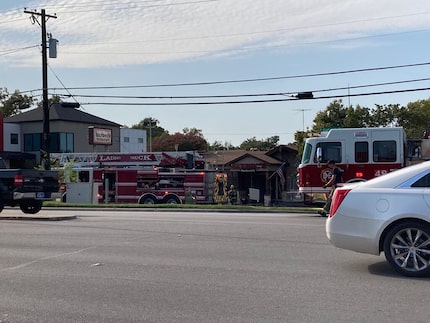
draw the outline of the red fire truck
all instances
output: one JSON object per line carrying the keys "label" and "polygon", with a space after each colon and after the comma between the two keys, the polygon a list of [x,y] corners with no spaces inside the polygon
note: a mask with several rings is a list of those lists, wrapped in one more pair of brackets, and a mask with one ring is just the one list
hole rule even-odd
{"label": "red fire truck", "polygon": [[[67,156],[57,156],[58,160],[66,161],[72,159],[77,163],[68,170],[64,169],[65,175],[63,201],[73,203],[136,203],[145,204],[168,203],[179,204],[187,202],[202,203],[224,203],[227,199],[227,178],[226,174],[210,170],[198,169],[189,169],[177,166],[189,165],[190,161],[181,157],[181,154],[161,153],[131,154],[111,154],[103,153],[90,156],[92,154],[75,154]],[[205,167],[202,160],[194,160],[194,166]]]}
{"label": "red fire truck", "polygon": [[399,127],[391,128],[352,128],[332,129],[316,137],[306,139],[301,163],[298,167],[298,180],[299,192],[305,194],[305,202],[309,202],[314,194],[325,193],[329,190],[322,187],[329,179],[331,175],[330,169],[326,165],[328,160],[334,160],[337,166],[344,171],[342,176],[344,182],[349,182],[367,180],[405,166],[407,161],[408,153],[406,136],[403,128]]}

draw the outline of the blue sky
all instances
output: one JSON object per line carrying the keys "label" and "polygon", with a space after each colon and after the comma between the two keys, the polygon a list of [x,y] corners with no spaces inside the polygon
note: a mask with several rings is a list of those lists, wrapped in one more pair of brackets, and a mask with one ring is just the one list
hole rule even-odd
{"label": "blue sky", "polygon": [[[23,9],[45,11],[58,17],[47,21],[47,32],[59,41],[57,58],[49,59],[48,80],[49,94],[74,95],[65,101],[79,101],[84,111],[127,126],[132,126],[148,116],[158,119],[161,127],[172,133],[188,128],[199,128],[209,142],[219,141],[238,145],[248,138],[264,139],[278,134],[281,145],[293,142],[295,132],[311,126],[313,118],[338,96],[344,103],[372,108],[377,104],[402,104],[430,97],[430,90],[362,96],[355,94],[399,91],[429,87],[430,69],[429,45],[430,27],[430,2],[423,0],[411,2],[396,0],[263,0],[104,0],[33,1],[1,0],[0,5],[0,86],[11,92],[17,89],[40,99],[42,83],[41,60],[41,29]],[[194,102],[266,101],[274,99],[286,101],[237,104],[220,104],[172,105]],[[313,90],[315,97],[332,96],[326,99],[294,100],[291,94]],[[383,86],[359,87],[358,86],[400,82]],[[334,73],[366,69],[375,70],[350,73]],[[165,86],[190,83],[195,85],[181,86]],[[259,97],[255,94],[282,94]],[[199,98],[179,98],[177,97],[203,96]]]}

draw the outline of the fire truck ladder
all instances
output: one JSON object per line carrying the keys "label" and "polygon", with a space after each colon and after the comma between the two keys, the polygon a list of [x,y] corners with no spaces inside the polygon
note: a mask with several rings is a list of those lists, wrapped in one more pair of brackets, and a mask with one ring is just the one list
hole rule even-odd
{"label": "fire truck ladder", "polygon": [[[102,163],[113,165],[113,164],[132,165],[141,164],[168,167],[185,167],[187,163],[187,155],[190,152],[146,152],[141,155],[151,155],[154,160],[142,160],[136,159],[132,161],[103,160]],[[50,153],[52,163],[58,162],[60,167],[61,167],[70,162],[74,163],[78,166],[95,166],[100,161],[100,157],[105,156],[112,157],[116,156],[120,158],[131,154],[125,153],[97,153]],[[194,158],[201,160],[202,156],[193,153]],[[138,156],[141,153],[137,153],[132,155]]]}
{"label": "fire truck ladder", "polygon": [[49,156],[51,156],[51,160],[60,162],[59,163],[61,167],[70,162],[71,162],[75,163],[81,166],[89,165],[93,165],[97,163],[96,162],[98,154],[96,153],[63,153],[57,154],[53,153]]}

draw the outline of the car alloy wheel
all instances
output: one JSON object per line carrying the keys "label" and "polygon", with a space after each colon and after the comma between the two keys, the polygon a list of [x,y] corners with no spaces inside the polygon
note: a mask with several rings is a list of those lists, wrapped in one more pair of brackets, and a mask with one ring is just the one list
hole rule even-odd
{"label": "car alloy wheel", "polygon": [[430,275],[430,226],[416,222],[409,222],[400,224],[391,229],[384,240],[384,252],[387,260],[395,271],[405,276],[420,277]]}

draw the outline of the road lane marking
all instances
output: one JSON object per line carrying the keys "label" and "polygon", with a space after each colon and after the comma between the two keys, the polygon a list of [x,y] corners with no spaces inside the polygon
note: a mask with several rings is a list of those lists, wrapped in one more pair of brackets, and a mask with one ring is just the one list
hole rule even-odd
{"label": "road lane marking", "polygon": [[67,253],[65,253],[49,256],[39,258],[32,261],[15,266],[6,268],[0,269],[0,272],[11,271],[23,268],[42,261],[61,257],[76,254],[83,252],[87,250],[97,248],[95,247],[88,247],[86,248]]}

